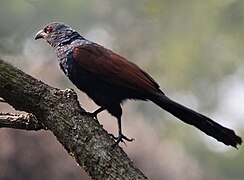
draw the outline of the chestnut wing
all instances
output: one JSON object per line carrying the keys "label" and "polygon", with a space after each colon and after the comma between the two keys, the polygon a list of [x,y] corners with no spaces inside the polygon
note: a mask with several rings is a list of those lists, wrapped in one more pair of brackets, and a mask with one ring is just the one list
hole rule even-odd
{"label": "chestnut wing", "polygon": [[154,94],[157,93],[162,93],[158,85],[146,72],[141,69],[135,64],[127,60],[121,56],[99,45],[94,43],[95,44],[88,44],[76,46],[73,50],[73,56],[76,62],[83,68],[89,72],[93,73],[96,77],[101,79],[109,83],[116,85],[125,87],[139,91],[144,92],[149,92]]}

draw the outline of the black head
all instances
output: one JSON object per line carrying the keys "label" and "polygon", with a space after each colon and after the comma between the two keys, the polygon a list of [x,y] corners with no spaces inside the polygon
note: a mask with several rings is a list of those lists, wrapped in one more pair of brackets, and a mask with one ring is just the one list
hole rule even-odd
{"label": "black head", "polygon": [[52,47],[56,47],[62,44],[70,42],[74,37],[81,37],[77,32],[68,26],[63,23],[57,22],[53,22],[47,25],[35,35],[35,40],[39,39],[41,38],[46,40]]}

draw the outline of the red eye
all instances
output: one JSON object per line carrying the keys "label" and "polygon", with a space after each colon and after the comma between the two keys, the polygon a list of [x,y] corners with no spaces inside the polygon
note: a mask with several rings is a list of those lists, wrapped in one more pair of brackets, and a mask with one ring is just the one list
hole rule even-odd
{"label": "red eye", "polygon": [[51,33],[52,32],[52,28],[48,27],[45,29],[46,34],[47,33]]}

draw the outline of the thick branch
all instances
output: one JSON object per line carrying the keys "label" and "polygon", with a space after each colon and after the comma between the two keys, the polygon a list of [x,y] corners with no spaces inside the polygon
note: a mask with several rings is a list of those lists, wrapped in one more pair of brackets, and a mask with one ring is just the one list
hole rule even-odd
{"label": "thick branch", "polygon": [[29,113],[23,114],[22,114],[4,113],[0,112],[0,128],[12,128],[16,129],[33,130],[35,131],[43,129],[46,130],[46,126],[45,128],[39,121],[38,122],[35,116]]}
{"label": "thick branch", "polygon": [[113,148],[110,146],[115,142],[101,126],[98,121],[85,114],[84,111],[79,104],[76,93],[72,90],[67,90],[63,91],[45,84],[24,73],[1,60],[0,61],[0,96],[8,103],[18,110],[22,110],[34,114],[40,123],[52,131],[59,141],[65,148],[71,156],[73,156],[79,165],[94,179],[147,179],[133,164],[119,145]]}

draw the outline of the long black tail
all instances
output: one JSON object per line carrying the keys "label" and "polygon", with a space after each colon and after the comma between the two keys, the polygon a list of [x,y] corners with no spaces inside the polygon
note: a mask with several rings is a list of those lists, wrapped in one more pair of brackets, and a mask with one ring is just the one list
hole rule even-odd
{"label": "long black tail", "polygon": [[188,124],[192,125],[199,129],[208,135],[213,137],[219,141],[227,145],[232,145],[230,146],[236,147],[242,143],[242,139],[238,136],[237,136],[233,130],[226,128],[215,122],[209,118],[203,115],[175,102],[167,97],[163,95],[161,96],[157,96],[156,98],[152,98],[151,101],[178,118],[184,122]]}

